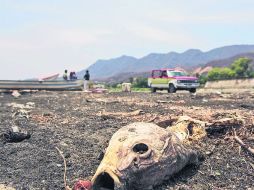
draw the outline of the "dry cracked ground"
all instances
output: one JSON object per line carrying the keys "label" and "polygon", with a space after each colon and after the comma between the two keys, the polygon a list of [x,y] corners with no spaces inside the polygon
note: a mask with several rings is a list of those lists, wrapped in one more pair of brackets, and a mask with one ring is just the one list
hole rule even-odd
{"label": "dry cracked ground", "polygon": [[[22,190],[40,190],[44,189],[53,190],[64,189],[63,174],[64,168],[62,159],[56,149],[57,146],[63,153],[67,162],[67,182],[71,187],[77,179],[90,179],[100,162],[101,154],[107,146],[112,134],[123,126],[136,121],[154,122],[163,127],[167,126],[171,118],[186,115],[204,121],[210,121],[235,115],[240,116],[246,122],[240,128],[236,128],[236,134],[249,146],[254,148],[254,96],[254,92],[214,93],[198,93],[194,96],[187,93],[168,94],[164,93],[122,93],[90,94],[82,92],[51,92],[41,91],[36,93],[26,93],[17,98],[3,92],[0,96],[0,184]],[[240,147],[238,143],[232,138],[233,130],[229,129],[209,136],[195,146],[201,154],[201,160],[199,166],[188,166],[179,173],[167,180],[160,186],[154,188],[159,190],[180,189],[254,189],[254,155]],[[15,126],[32,134],[30,138],[18,143],[6,143],[2,135]]]}

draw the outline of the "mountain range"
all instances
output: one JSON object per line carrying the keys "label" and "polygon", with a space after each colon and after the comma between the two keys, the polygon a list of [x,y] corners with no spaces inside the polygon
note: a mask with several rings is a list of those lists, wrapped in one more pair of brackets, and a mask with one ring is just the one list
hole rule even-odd
{"label": "mountain range", "polygon": [[106,80],[110,78],[112,79],[122,77],[120,76],[128,73],[129,75],[134,76],[140,73],[146,73],[152,70],[152,69],[169,68],[181,67],[187,70],[193,70],[199,67],[213,66],[215,65],[219,66],[223,66],[227,65],[233,61],[237,56],[242,55],[254,56],[254,45],[234,45],[230,46],[226,46],[210,50],[211,51],[204,52],[198,49],[190,49],[182,53],[173,52],[165,53],[152,53],[139,59],[134,57],[124,55],[120,57],[106,60],[99,60],[87,68],[77,73],[80,77],[84,75],[86,69],[88,69],[91,75],[91,80]]}

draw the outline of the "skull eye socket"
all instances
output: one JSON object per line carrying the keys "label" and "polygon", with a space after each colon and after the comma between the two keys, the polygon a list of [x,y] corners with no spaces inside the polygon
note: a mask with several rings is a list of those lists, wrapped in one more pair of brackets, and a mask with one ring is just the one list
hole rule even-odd
{"label": "skull eye socket", "polygon": [[133,148],[133,150],[135,153],[142,154],[146,153],[149,149],[147,145],[143,143],[140,143],[136,144]]}

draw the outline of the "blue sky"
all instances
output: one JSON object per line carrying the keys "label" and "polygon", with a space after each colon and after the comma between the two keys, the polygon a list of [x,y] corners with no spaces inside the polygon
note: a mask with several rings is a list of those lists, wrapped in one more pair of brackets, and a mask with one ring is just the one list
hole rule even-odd
{"label": "blue sky", "polygon": [[61,73],[65,69],[78,71],[87,67],[99,59],[106,59],[126,55],[141,57],[153,52],[160,53],[166,53],[172,51],[182,52],[190,48],[196,48],[205,51],[221,46],[237,44],[254,44],[254,19],[254,0],[129,0],[50,0],[0,0],[0,79],[22,79],[42,76],[53,73]]}

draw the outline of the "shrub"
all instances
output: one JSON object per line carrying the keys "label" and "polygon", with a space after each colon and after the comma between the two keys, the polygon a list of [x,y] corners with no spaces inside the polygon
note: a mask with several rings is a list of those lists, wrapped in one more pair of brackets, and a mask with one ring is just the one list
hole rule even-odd
{"label": "shrub", "polygon": [[133,87],[136,88],[146,88],[149,86],[147,84],[148,80],[147,82],[148,79],[143,77],[140,77],[136,78],[136,79],[133,84]]}

